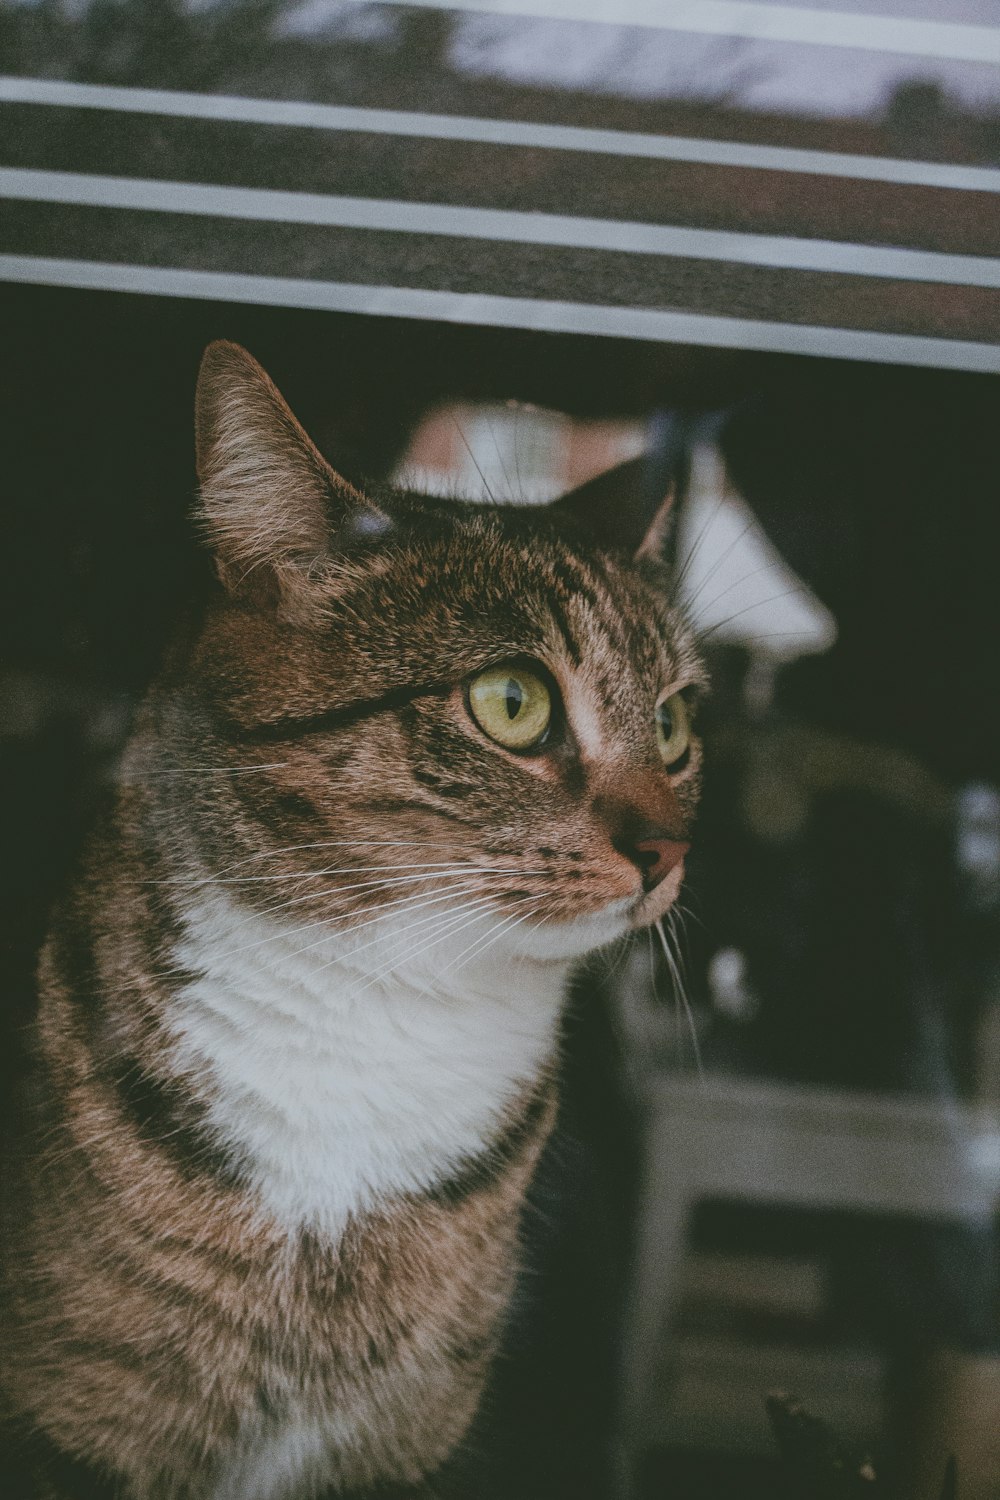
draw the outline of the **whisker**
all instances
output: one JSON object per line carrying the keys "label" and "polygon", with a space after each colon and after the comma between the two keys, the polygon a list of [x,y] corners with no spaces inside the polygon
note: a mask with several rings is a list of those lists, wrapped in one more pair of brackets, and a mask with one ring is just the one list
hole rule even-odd
{"label": "whisker", "polygon": [[684,935],[683,924],[675,903],[667,913],[667,917],[675,953],[675,957],[682,980],[686,990],[688,985],[687,962],[683,944]]}
{"label": "whisker", "polygon": [[543,899],[537,899],[535,905],[529,910],[520,915],[509,917],[491,934],[484,939],[477,940],[459,955],[459,959],[465,957],[465,962],[460,964],[457,959],[440,972],[446,973],[454,969],[457,972],[468,963],[478,950],[484,951],[506,933],[532,916],[543,904]]}
{"label": "whisker", "polygon": [[[330,962],[336,963],[341,956],[352,962],[357,954],[380,944],[394,944],[413,931],[429,922],[438,921],[441,916],[441,912],[432,912],[429,916],[384,935],[377,937],[344,955],[340,955]],[[421,902],[410,903],[402,915],[450,900],[459,895],[474,891],[476,887],[474,882]],[[384,912],[381,908],[378,913],[350,929],[350,933],[358,932],[383,919]],[[311,951],[329,941],[327,936],[315,942],[296,950],[292,957]],[[484,895],[476,899],[477,906],[490,906],[492,897]],[[471,906],[467,902],[458,910],[471,910]]]}
{"label": "whisker", "polygon": [[[294,957],[323,945],[339,932],[331,925],[329,913],[322,916],[301,924],[290,929],[280,928],[278,932],[235,949],[227,950],[227,957],[233,958],[280,940],[294,937],[320,926],[325,926],[330,929],[323,937],[292,952],[288,957]],[[466,882],[421,901],[411,896],[401,897],[394,901],[382,902],[374,913],[367,913],[364,921],[348,929],[352,934],[384,918],[387,912],[399,907],[403,908],[401,915],[428,905],[438,904],[477,888],[475,882]]]}
{"label": "whisker", "polygon": [[647,940],[647,947],[651,989],[654,995],[658,987],[655,960],[655,950],[653,944],[651,928],[647,927],[645,933]]}
{"label": "whisker", "polygon": [[[432,939],[417,949],[408,951],[371,974],[367,982],[355,996],[362,994],[400,967],[402,963],[415,960],[453,929],[460,931],[477,920],[484,913],[479,909],[474,910],[471,916],[466,908],[459,912],[444,918]],[[314,972],[320,972],[324,965]]]}
{"label": "whisker", "polygon": [[[455,937],[464,930],[479,921],[487,914],[479,909],[470,916],[463,913],[458,914],[465,920],[446,921],[435,930],[430,938],[419,949],[410,951],[377,972],[359,994],[361,994],[373,984],[380,982],[396,972],[406,962],[422,956],[439,943]],[[403,1034],[405,1030],[400,1019],[390,1007],[387,1013],[396,1031]],[[424,993],[433,994],[433,980],[429,986],[426,981],[420,986]],[[520,897],[512,899],[523,901],[532,897]]]}
{"label": "whisker", "polygon": [[506,487],[508,500],[513,499],[513,493],[510,478],[496,435],[492,422],[487,421],[487,425],[492,443],[494,447]]}
{"label": "whisker", "polygon": [[743,528],[734,539],[715,560],[692,595],[684,600],[685,607],[690,610],[708,584],[733,551],[758,524],[755,519],[751,519]]}
{"label": "whisker", "polygon": [[416,883],[426,880],[462,879],[472,875],[484,876],[489,875],[505,876],[515,874],[526,874],[541,875],[541,871],[526,871],[513,868],[499,868],[456,865],[453,869],[356,882],[327,887],[317,891],[302,893],[285,901],[273,903],[250,912],[241,925],[251,922],[255,915],[269,915],[307,901],[317,900],[361,890],[373,890],[399,885]]}
{"label": "whisker", "polygon": [[[389,840],[318,840],[259,851],[224,866],[212,876],[200,878],[192,883],[207,883],[233,870],[260,860],[275,858],[288,854],[319,848],[375,848],[392,847],[415,848],[439,848],[454,849],[454,842],[422,840],[393,839]],[[177,877],[178,881],[184,878],[191,879],[190,877]]]}
{"label": "whisker", "polygon": [[[508,898],[510,904],[517,905],[521,905],[529,901],[534,903],[530,911],[524,914],[530,916],[532,912],[540,908],[544,903],[547,898],[541,898],[530,894]],[[491,938],[492,934],[487,933],[483,939],[478,939],[468,948],[456,956],[449,965],[440,971],[436,978],[448,972],[467,954],[474,950],[481,943]],[[479,913],[462,927],[458,927],[457,931],[449,934],[451,936],[456,936],[458,932],[463,931],[465,926],[473,925],[477,917],[483,914]],[[428,948],[435,944],[432,943],[427,945],[422,951],[427,951]],[[505,930],[506,923],[504,923],[501,930]],[[499,936],[500,932],[495,935]]]}
{"label": "whisker", "polygon": [[[472,868],[461,870],[402,876],[397,879],[385,878],[342,883],[303,893],[291,898],[258,907],[245,908],[246,913],[236,926],[235,931],[254,925],[261,917],[269,918],[277,913],[308,902],[327,901],[327,911],[315,921],[326,921],[331,913],[342,907],[354,893],[361,891],[373,892],[382,889],[434,880],[454,880],[466,878],[469,874],[482,873]],[[283,927],[275,936],[287,935]]]}
{"label": "whisker", "polygon": [[[472,869],[464,872],[444,872],[434,875],[409,875],[398,880],[384,879],[327,886],[318,891],[263,908],[262,912],[270,916],[276,911],[284,910],[307,901],[325,901],[324,913],[312,920],[319,922],[329,920],[330,914],[341,911],[358,891],[373,892],[384,890],[391,891],[394,887],[415,885],[417,889],[387,901],[378,901],[373,908],[363,904],[356,914],[365,918],[417,900],[423,893],[420,888],[426,882],[446,882],[435,885],[434,890],[444,892],[438,899],[446,899],[447,895],[469,883],[469,876],[483,873]],[[345,927],[344,931],[355,931],[358,927]],[[344,920],[349,922],[351,913],[347,913]]]}
{"label": "whisker", "polygon": [[470,445],[462,427],[452,412],[452,420],[471,460],[478,474],[487,495],[492,504],[497,504],[496,499],[488,484],[483,471]]}
{"label": "whisker", "polygon": [[[220,878],[214,876],[191,882],[179,877],[173,877],[163,881],[151,882],[158,885],[186,884],[189,888],[207,885],[236,885],[269,884],[284,881],[322,878],[332,875],[345,874],[350,875],[380,873],[390,873],[396,871],[438,871],[467,870],[474,868],[461,861],[435,861],[365,866],[354,865],[326,867],[313,870],[286,872],[274,875],[245,876]],[[515,869],[498,869],[496,873],[538,873],[540,872]],[[482,868],[486,873],[496,868],[491,866]]]}
{"label": "whisker", "polygon": [[[481,899],[466,904],[449,917],[445,917],[438,927],[433,929],[429,939],[416,949],[409,949],[397,960],[390,964],[388,972],[403,963],[419,957],[426,952],[446,935],[454,936],[475,922],[494,908],[493,903],[488,900]],[[428,938],[426,932],[423,937]]]}
{"label": "whisker", "polygon": [[711,599],[702,605],[702,615],[713,609],[720,601],[733,591],[763,574],[774,573],[773,563],[765,563],[732,582]]}
{"label": "whisker", "polygon": [[[265,937],[235,948],[227,949],[227,957],[234,958],[240,955],[324,925],[330,925],[331,932],[315,943],[297,951],[302,952],[322,944],[337,931],[331,919],[333,913],[348,900],[350,894],[358,890],[369,890],[427,879],[458,881],[469,875],[484,873],[472,867],[455,874],[447,872],[431,876],[416,875],[404,877],[399,881],[387,880],[359,882],[346,887],[329,888],[248,913],[236,927],[235,932],[254,924],[256,919],[305,900],[327,899],[327,911],[321,916],[289,929],[283,927]],[[358,931],[396,907],[415,909],[422,905],[445,901],[475,888],[477,882],[453,885],[420,903],[420,892],[379,904],[375,911],[365,913],[365,920],[349,930]],[[154,970],[154,976],[163,979],[188,973],[187,967],[181,964]],[[330,899],[336,893],[337,899]]]}
{"label": "whisker", "polygon": [[604,981],[609,984],[615,977],[630,953],[632,933],[625,933],[611,943],[609,947],[601,948],[590,954],[585,955],[583,961],[584,966],[591,960],[598,967],[598,971],[602,973]]}
{"label": "whisker", "polygon": [[[328,905],[322,915],[291,928],[281,927],[275,932],[235,948],[227,949],[227,957],[232,958],[323,926],[329,926],[330,931],[315,942],[296,950],[291,956],[321,946],[338,932],[334,919],[335,914],[358,891],[371,891],[406,884],[428,881],[449,881],[446,888],[421,900],[421,891],[380,903],[374,911],[363,911],[364,920],[348,928],[352,932],[357,932],[377,921],[396,908],[403,908],[399,915],[434,904],[439,904],[476,889],[479,882],[469,880],[469,876],[500,875],[533,873],[515,869],[467,866],[458,866],[453,870],[414,874],[391,879],[369,880],[326,888],[248,912],[236,926],[235,932],[254,925],[257,920],[306,901],[324,900]],[[184,964],[155,969],[155,977],[166,979],[189,972]],[[483,902],[492,902],[494,897],[483,891]]]}
{"label": "whisker", "polygon": [[[327,897],[327,909],[323,914],[290,928],[281,927],[265,938],[260,938],[236,948],[226,948],[226,954],[233,959],[259,948],[312,931],[316,927],[331,927],[330,937],[335,931],[331,917],[337,910],[349,897],[341,891],[339,900],[328,900],[337,888],[333,886],[322,891],[313,891],[289,901],[283,901],[249,913],[235,926],[234,935],[246,927],[252,927],[261,916],[270,916],[274,911],[305,900],[317,901]],[[370,921],[374,921],[385,912],[395,906],[412,906],[420,893],[416,891],[414,895],[402,895],[394,901],[381,901],[375,911],[369,914]],[[176,974],[186,974],[187,970],[182,964],[168,969],[155,969],[156,978],[166,980]],[[348,886],[348,891],[382,886],[393,885],[393,880],[365,880],[358,885]],[[450,887],[435,900],[445,900],[454,893],[454,885]],[[421,876],[409,876],[413,881]]]}
{"label": "whisker", "polygon": [[803,631],[780,631],[776,632],[759,633],[754,632],[754,643],[766,640],[784,640],[788,641],[803,640],[816,641],[815,632]]}
{"label": "whisker", "polygon": [[[526,900],[534,903],[529,911],[523,914],[526,918],[544,905],[547,898],[529,894],[524,896],[512,898],[511,904],[523,904]],[[478,939],[467,949],[460,954],[441,972],[446,973],[453,969],[466,954],[472,955],[485,939]],[[506,926],[513,919],[506,918],[503,931]],[[485,938],[491,938],[488,933]]]}
{"label": "whisker", "polygon": [[513,452],[517,485],[517,497],[520,502],[524,502],[525,496],[519,462],[519,427],[522,409],[520,403],[514,407],[514,437]]}
{"label": "whisker", "polygon": [[723,620],[718,622],[699,634],[699,640],[702,644],[716,631],[754,609],[762,608],[786,598],[799,594],[809,593],[803,585],[799,585],[763,600],[756,601],[742,608]]}
{"label": "whisker", "polygon": [[123,785],[144,780],[148,777],[166,777],[192,775],[225,774],[241,775],[287,768],[288,762],[230,767],[226,766],[217,767],[203,766],[172,768],[155,768],[140,772],[131,772],[117,778]]}
{"label": "whisker", "polygon": [[709,531],[714,524],[726,502],[727,497],[724,492],[718,500],[713,511],[704,523],[674,579],[674,590],[679,593],[696,556]]}
{"label": "whisker", "polygon": [[676,964],[665,934],[661,918],[654,924],[660,939],[673,984],[675,1001],[679,1001],[683,1008],[691,1038],[698,1076],[704,1083],[705,1075],[693,1013]]}

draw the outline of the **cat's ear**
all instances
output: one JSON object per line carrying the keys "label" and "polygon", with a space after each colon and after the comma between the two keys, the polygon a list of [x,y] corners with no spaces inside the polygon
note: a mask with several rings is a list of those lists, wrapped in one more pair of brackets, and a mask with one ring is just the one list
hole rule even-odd
{"label": "cat's ear", "polygon": [[215,555],[218,574],[229,592],[294,619],[306,619],[315,605],[315,579],[341,544],[389,530],[390,520],[330,467],[303,429],[268,376],[247,351],[233,343],[218,341],[208,346],[201,363],[196,392],[196,452],[202,515]]}
{"label": "cat's ear", "polygon": [[672,528],[676,485],[672,481],[666,490],[652,491],[646,461],[640,458],[625,463],[596,477],[553,503],[549,510],[557,521],[567,520],[585,529],[599,548],[613,552],[624,552],[637,560],[663,561]]}

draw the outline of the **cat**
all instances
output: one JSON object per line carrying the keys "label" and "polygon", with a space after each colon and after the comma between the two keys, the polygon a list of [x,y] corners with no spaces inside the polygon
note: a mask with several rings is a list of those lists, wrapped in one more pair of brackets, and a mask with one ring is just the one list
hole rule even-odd
{"label": "cat", "polygon": [[262,369],[240,346],[216,342],[204,354],[195,403],[200,522],[219,581],[179,631],[134,724],[113,805],[89,843],[40,956],[38,1007],[8,1177],[1,1414],[27,1497],[118,1495],[133,1500],[281,1500],[325,1494],[421,1492],[461,1446],[482,1396],[517,1276],[521,1206],[556,1110],[560,1015],[569,972],[580,957],[660,918],[677,897],[699,792],[701,752],[691,713],[706,681],[694,638],[670,602],[664,553],[669,496],[646,525],[600,481],[546,508],[470,504],[348,484],[323,459]]}

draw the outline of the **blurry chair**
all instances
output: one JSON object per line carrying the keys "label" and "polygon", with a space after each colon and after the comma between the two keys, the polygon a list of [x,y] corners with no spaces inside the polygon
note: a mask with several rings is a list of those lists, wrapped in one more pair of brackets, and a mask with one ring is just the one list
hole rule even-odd
{"label": "blurry chair", "polygon": [[[709,1075],[705,1080],[659,1073],[637,1082],[646,1126],[644,1181],[623,1349],[621,1439],[621,1494],[630,1495],[658,1397],[655,1379],[675,1317],[687,1232],[696,1204],[708,1200],[840,1210],[982,1226],[991,1221],[1000,1191],[1000,1131],[997,1120],[957,1105],[799,1087]],[[963,1472],[963,1500],[980,1495],[975,1474]]]}

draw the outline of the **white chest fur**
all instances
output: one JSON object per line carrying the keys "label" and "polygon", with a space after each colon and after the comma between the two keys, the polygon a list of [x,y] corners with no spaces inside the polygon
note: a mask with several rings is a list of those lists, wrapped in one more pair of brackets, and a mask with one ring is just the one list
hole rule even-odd
{"label": "white chest fur", "polygon": [[197,975],[178,995],[172,1017],[178,1063],[210,1080],[210,1123],[239,1153],[263,1204],[282,1224],[338,1235],[348,1216],[387,1196],[430,1187],[494,1137],[504,1105],[533,1080],[552,1051],[568,965],[518,957],[499,934],[499,918],[480,918],[428,947],[399,935],[403,923],[373,923],[351,938],[252,913],[209,889],[186,914],[186,936],[175,951],[177,962]]}

